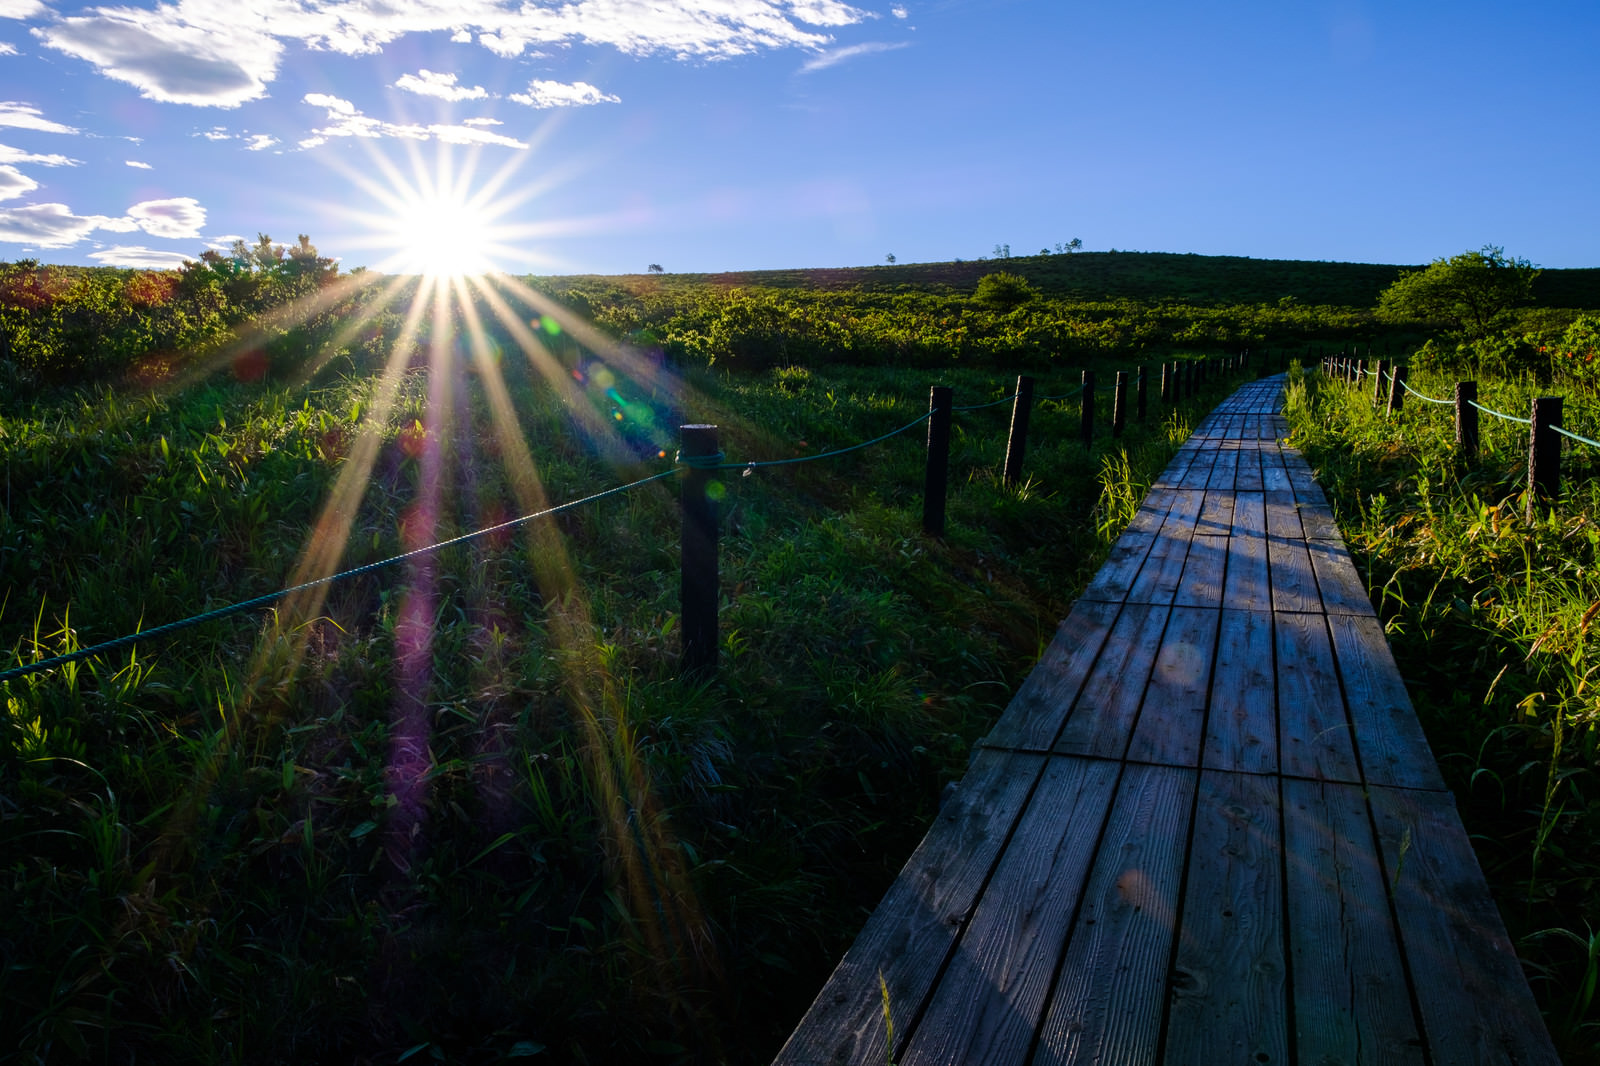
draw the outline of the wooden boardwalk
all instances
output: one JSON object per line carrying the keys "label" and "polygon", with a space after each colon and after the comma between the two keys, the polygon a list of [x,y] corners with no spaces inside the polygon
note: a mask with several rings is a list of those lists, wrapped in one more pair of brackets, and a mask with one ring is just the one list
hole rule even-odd
{"label": "wooden boardwalk", "polygon": [[968,773],[777,1059],[778,1064],[887,1064],[881,973],[894,1023],[893,1063],[914,1064],[1367,1064],[1557,1064],[1557,1057],[1399,677],[1379,623],[1306,462],[1281,441],[1281,376],[1247,385],[1208,417],[1170,465],[974,759]]}

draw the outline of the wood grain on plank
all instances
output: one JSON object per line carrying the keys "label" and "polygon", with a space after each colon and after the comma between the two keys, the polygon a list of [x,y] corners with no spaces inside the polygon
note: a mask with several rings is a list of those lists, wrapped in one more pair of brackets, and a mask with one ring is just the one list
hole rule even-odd
{"label": "wood grain on plank", "polygon": [[1206,710],[1221,612],[1209,608],[1173,608],[1146,690],[1143,707],[1126,755],[1129,760],[1177,766],[1198,766],[1203,742]]}
{"label": "wood grain on plank", "polygon": [[1204,490],[1182,489],[1175,492],[1167,517],[1161,528],[1162,536],[1190,537],[1196,531],[1205,496]]}
{"label": "wood grain on plank", "polygon": [[1033,1062],[1037,1065],[1077,1063],[1147,1063],[1155,1060],[1165,1004],[1167,977],[1194,790],[1195,770],[1130,765],[1124,773],[1067,948]]}
{"label": "wood grain on plank", "polygon": [[1307,544],[1318,583],[1321,601],[1325,612],[1376,616],[1365,585],[1355,568],[1352,560],[1342,541],[1318,540],[1308,539]]}
{"label": "wood grain on plank", "polygon": [[1274,712],[1276,693],[1273,675],[1273,617],[1267,612],[1222,610],[1216,664],[1211,691],[1210,710],[1206,734],[1204,764],[1207,768],[1258,773],[1274,773],[1278,765]]}
{"label": "wood grain on plank", "polygon": [[1113,544],[1106,560],[1084,590],[1082,599],[1112,602],[1121,602],[1126,598],[1128,590],[1142,567],[1157,537],[1154,533],[1123,532]]}
{"label": "wood grain on plank", "polygon": [[1306,543],[1302,539],[1276,536],[1269,536],[1268,543],[1272,590],[1271,609],[1286,612],[1319,612],[1322,608],[1319,591]]}
{"label": "wood grain on plank", "polygon": [[1164,606],[1129,604],[1123,609],[1060,733],[1054,749],[1059,752],[1115,759],[1123,757],[1133,731],[1170,609]]}
{"label": "wood grain on plank", "polygon": [[1267,492],[1280,492],[1292,494],[1292,488],[1287,469],[1284,465],[1282,454],[1278,449],[1274,448],[1262,452],[1262,489]]}
{"label": "wood grain on plank", "polygon": [[969,770],[896,880],[775,1060],[781,1066],[835,1066],[842,1063],[875,1064],[886,1061],[879,972],[884,976],[897,1017],[910,1019],[922,1004],[1044,766],[1045,756],[980,750]]}
{"label": "wood grain on plank", "polygon": [[1287,931],[1298,1057],[1304,1063],[1387,1063],[1420,1064],[1424,1061],[1419,1030],[1411,1009],[1404,969],[1387,902],[1386,888],[1361,786],[1287,779],[1282,780],[1288,911]]}
{"label": "wood grain on plank", "polygon": [[1264,492],[1264,482],[1261,450],[1251,442],[1246,442],[1246,446],[1240,450],[1235,486],[1238,491]]}
{"label": "wood grain on plank", "polygon": [[1291,493],[1270,490],[1263,492],[1267,518],[1267,529],[1269,536],[1285,538],[1304,539],[1304,531],[1297,506]]}
{"label": "wood grain on plank", "polygon": [[1211,491],[1231,492],[1235,487],[1238,462],[1238,451],[1228,442],[1219,442],[1216,459],[1206,486]]}
{"label": "wood grain on plank", "polygon": [[1180,487],[1184,488],[1204,490],[1206,487],[1217,458],[1217,450],[1209,447],[1197,453],[1180,482]]}
{"label": "wood grain on plank", "polygon": [[1306,540],[1342,540],[1331,508],[1325,505],[1315,505],[1296,502]]}
{"label": "wood grain on plank", "polygon": [[1208,489],[1204,494],[1202,506],[1195,527],[1195,532],[1204,535],[1227,535],[1232,530],[1235,493],[1230,490]]}
{"label": "wood grain on plank", "polygon": [[1063,757],[1050,758],[1034,795],[1020,819],[922,1017],[898,1060],[905,1066],[920,1064],[1022,1064],[1030,1051],[1054,971],[1096,851],[1096,845],[1110,809],[1119,769],[1116,763]]}
{"label": "wood grain on plank", "polygon": [[1435,1066],[1556,1066],[1558,1059],[1449,792],[1369,788],[1371,806],[1405,953],[1412,974],[1426,1036]]}
{"label": "wood grain on plank", "polygon": [[1189,538],[1163,532],[1156,540],[1139,573],[1130,587],[1126,597],[1128,603],[1171,604],[1181,580],[1189,546]]}
{"label": "wood grain on plank", "polygon": [[1277,666],[1279,745],[1282,773],[1341,782],[1357,782],[1361,780],[1352,742],[1350,725],[1338,680],[1325,619],[1321,614],[1283,614],[1275,615]]}
{"label": "wood grain on plank", "polygon": [[1191,539],[1183,573],[1173,601],[1176,605],[1221,607],[1227,552],[1228,538],[1224,536],[1196,536]]}
{"label": "wood grain on plank", "polygon": [[1179,944],[1172,981],[1165,1063],[1169,1066],[1209,1066],[1220,1063],[1288,1063],[1286,967],[1284,955],[1278,782],[1270,777],[1205,770],[1200,777]]}
{"label": "wood grain on plank", "polygon": [[1376,618],[1354,615],[1329,615],[1328,622],[1365,779],[1370,784],[1442,790],[1445,786],[1394,661],[1382,627]]}
{"label": "wood grain on plank", "polygon": [[1272,605],[1269,577],[1267,536],[1263,493],[1238,491],[1235,497],[1233,530],[1229,540],[1227,570],[1223,601],[1229,608],[1269,610]]}
{"label": "wood grain on plank", "polygon": [[1153,533],[1159,531],[1164,522],[1173,498],[1173,490],[1168,489],[1152,488],[1141,502],[1134,517],[1130,521],[1123,532]]}
{"label": "wood grain on plank", "polygon": [[984,742],[987,746],[1045,751],[1050,748],[1115,622],[1121,606],[1095,601],[1078,601],[1060,626],[1041,659],[1024,681]]}

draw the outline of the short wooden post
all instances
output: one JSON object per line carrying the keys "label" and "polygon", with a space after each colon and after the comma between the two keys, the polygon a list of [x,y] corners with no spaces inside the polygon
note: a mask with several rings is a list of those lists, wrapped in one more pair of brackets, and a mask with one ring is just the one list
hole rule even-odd
{"label": "short wooden post", "polygon": [[1091,444],[1093,435],[1095,379],[1095,373],[1091,370],[1083,370],[1082,375],[1082,385],[1080,413],[1080,439],[1086,447]]}
{"label": "short wooden post", "polygon": [[1352,384],[1358,389],[1364,386],[1366,374],[1366,360],[1359,359],[1354,362],[1352,380]]}
{"label": "short wooden post", "polygon": [[1142,423],[1146,419],[1147,409],[1147,368],[1143,365],[1136,367],[1135,405],[1135,418]]}
{"label": "short wooden post", "polygon": [[695,424],[680,426],[680,456],[686,467],[682,474],[680,490],[681,517],[681,577],[680,596],[682,643],[680,663],[683,674],[715,671],[718,657],[717,615],[718,599],[718,538],[716,465],[719,459],[717,425]]}
{"label": "short wooden post", "polygon": [[1384,361],[1380,359],[1373,362],[1373,372],[1375,380],[1372,396],[1372,401],[1375,407],[1384,400]]}
{"label": "short wooden post", "polygon": [[1004,484],[1014,486],[1021,482],[1035,381],[1031,376],[1021,375],[1017,380],[1004,466]]}
{"label": "short wooden post", "polygon": [[932,386],[930,392],[930,416],[928,421],[927,454],[925,473],[923,527],[929,536],[942,536],[944,532],[949,460],[949,448],[953,402],[953,389],[945,386]]}
{"label": "short wooden post", "polygon": [[1115,378],[1114,400],[1111,432],[1113,437],[1120,437],[1126,424],[1127,395],[1128,387],[1128,374],[1124,371],[1117,371]]}
{"label": "short wooden post", "polygon": [[1173,389],[1173,383],[1175,363],[1164,361],[1161,364],[1160,398],[1163,405],[1174,402]]}
{"label": "short wooden post", "polygon": [[1474,405],[1477,398],[1477,382],[1457,382],[1455,393],[1455,416],[1456,442],[1459,454],[1466,463],[1473,464],[1477,462],[1479,446],[1479,411]]}
{"label": "short wooden post", "polygon": [[1407,374],[1407,367],[1398,365],[1393,368],[1388,395],[1387,414],[1396,414],[1402,412]]}
{"label": "short wooden post", "polygon": [[1532,402],[1529,453],[1529,495],[1526,514],[1529,520],[1536,518],[1540,508],[1552,505],[1559,494],[1561,438],[1553,428],[1562,424],[1562,397],[1537,397]]}

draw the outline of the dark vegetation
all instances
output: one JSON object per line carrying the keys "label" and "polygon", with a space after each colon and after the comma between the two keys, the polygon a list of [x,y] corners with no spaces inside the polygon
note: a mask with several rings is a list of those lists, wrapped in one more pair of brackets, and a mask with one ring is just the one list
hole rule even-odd
{"label": "dark vegetation", "polygon": [[[1007,404],[957,415],[948,536],[920,533],[921,431],[839,458],[723,478],[722,669],[713,680],[677,676],[676,480],[662,481],[241,616],[1,686],[0,762],[0,1061],[345,1062],[439,1061],[752,1062],[770,1057],[922,833],[928,819],[1190,421],[1233,386],[1222,383],[1196,405],[1080,446],[1073,401],[1040,402],[1023,486],[1001,483]],[[23,663],[443,539],[668,469],[680,422],[718,422],[731,461],[809,456],[884,434],[925,412],[929,384],[951,384],[961,406],[1004,398],[1019,369],[1038,375],[1040,396],[1069,395],[1080,372],[1255,348],[1259,359],[1360,344],[1399,354],[1430,338],[1449,358],[1484,358],[1446,323],[1374,312],[1400,268],[1117,253],[1006,258],[1001,282],[994,262],[713,277],[554,278],[497,286],[456,307],[419,280],[340,274],[302,239],[298,256],[264,241],[174,274],[0,264],[0,432],[7,510],[0,532],[0,634]],[[1494,328],[1518,336],[1518,374],[1577,379],[1593,272],[1545,272]],[[1436,724],[1435,749],[1447,766],[1505,742],[1513,761],[1538,747],[1486,702],[1480,729]],[[1534,939],[1552,1025],[1565,1024],[1584,965],[1552,933]],[[1570,934],[1583,935],[1580,882],[1552,878],[1548,846],[1539,859]],[[1519,812],[1534,772],[1495,762]],[[1490,656],[1457,689],[1487,688],[1510,658]],[[1543,839],[1576,851],[1560,817]],[[1502,902],[1522,900],[1523,883],[1501,876]]]}

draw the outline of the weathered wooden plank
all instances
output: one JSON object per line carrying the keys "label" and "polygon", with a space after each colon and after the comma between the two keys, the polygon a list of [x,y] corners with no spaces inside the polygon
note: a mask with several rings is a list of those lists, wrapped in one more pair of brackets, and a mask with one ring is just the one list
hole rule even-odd
{"label": "weathered wooden plank", "polygon": [[1170,609],[1164,606],[1130,604],[1125,607],[1103,647],[1092,672],[1077,699],[1054,747],[1057,752],[1121,759],[1133,733],[1147,683],[1158,652]]}
{"label": "weathered wooden plank", "polygon": [[1211,1066],[1215,1064],[1287,1063],[1288,1025],[1278,786],[1274,778],[1205,770],[1200,777],[1178,952],[1175,963],[1165,1059],[1167,1066]]}
{"label": "weathered wooden plank", "polygon": [[1180,447],[1168,464],[1153,482],[1153,488],[1168,489],[1178,487],[1197,453],[1197,448]]}
{"label": "weathered wooden plank", "polygon": [[1194,530],[1198,534],[1224,536],[1229,534],[1233,527],[1233,515],[1235,494],[1230,490],[1208,489],[1204,494],[1201,508]]}
{"label": "weathered wooden plank", "polygon": [[1371,787],[1368,792],[1398,923],[1432,1057],[1437,1066],[1556,1066],[1558,1059],[1458,815],[1450,793]]}
{"label": "weathered wooden plank", "polygon": [[1183,573],[1173,601],[1176,605],[1221,607],[1228,538],[1221,536],[1196,536],[1191,539]]}
{"label": "weathered wooden plank", "polygon": [[1180,582],[1189,546],[1188,535],[1176,535],[1163,531],[1154,544],[1140,572],[1131,586],[1126,597],[1127,603],[1171,604]]}
{"label": "weathered wooden plank", "polygon": [[1240,450],[1235,485],[1236,489],[1242,492],[1246,491],[1257,492],[1264,491],[1264,482],[1261,450],[1248,439]]}
{"label": "weathered wooden plank", "polygon": [[1366,782],[1374,784],[1441,790],[1446,788],[1395,664],[1381,625],[1376,618],[1354,615],[1329,615],[1328,624]]}
{"label": "weathered wooden plank", "polygon": [[1269,610],[1272,604],[1268,562],[1268,549],[1263,493],[1238,491],[1235,496],[1234,518],[1232,534],[1229,539],[1227,569],[1223,601],[1229,608]]}
{"label": "weathered wooden plank", "polygon": [[1292,493],[1292,487],[1287,469],[1284,464],[1281,452],[1274,448],[1262,452],[1262,466],[1263,490],[1270,493],[1275,492]]}
{"label": "weathered wooden plank", "polygon": [[1161,531],[1164,536],[1190,537],[1195,532],[1205,497],[1204,490],[1184,489],[1176,491]]}
{"label": "weathered wooden plank", "polygon": [[1273,773],[1278,767],[1277,738],[1275,733],[1272,616],[1265,612],[1222,610],[1216,664],[1211,691],[1211,707],[1207,725],[1204,764],[1207,768],[1258,773]]}
{"label": "weathered wooden plank", "polygon": [[1316,540],[1308,539],[1307,544],[1318,583],[1323,609],[1329,613],[1357,614],[1376,616],[1364,584],[1356,570],[1350,556],[1342,541]]}
{"label": "weathered wooden plank", "polygon": [[1267,519],[1267,529],[1269,536],[1284,538],[1304,539],[1304,531],[1297,506],[1290,492],[1268,490],[1263,493]]}
{"label": "weathered wooden plank", "polygon": [[1141,502],[1135,515],[1125,528],[1124,532],[1153,533],[1159,531],[1164,522],[1174,497],[1174,491],[1170,489],[1152,488]]}
{"label": "weathered wooden plank", "polygon": [[1127,759],[1176,766],[1198,766],[1203,741],[1207,701],[1221,612],[1209,608],[1173,608],[1149,681],[1140,718],[1127,751]]}
{"label": "weathered wooden plank", "polygon": [[1275,616],[1277,667],[1279,745],[1282,773],[1325,780],[1357,783],[1361,780],[1350,732],[1350,726],[1338,680],[1325,619],[1321,614],[1280,614]]}
{"label": "weathered wooden plank", "polygon": [[1274,610],[1288,612],[1317,612],[1321,610],[1321,601],[1308,550],[1304,540],[1270,535],[1268,543],[1271,572],[1271,605]]}
{"label": "weathered wooden plank", "polygon": [[1306,539],[1331,540],[1342,540],[1332,510],[1325,505],[1316,505],[1297,502],[1297,507]]}
{"label": "weathered wooden plank", "polygon": [[1066,952],[1052,1001],[1043,1023],[1036,1063],[1150,1063],[1157,1053],[1167,990],[1167,974],[1194,793],[1196,771],[1156,766],[1129,766],[1124,774]]}
{"label": "weathered wooden plank", "polygon": [[886,1061],[879,972],[887,985],[897,1018],[910,1019],[922,1004],[1044,766],[1045,756],[980,750],[969,770],[896,880],[775,1060],[779,1066],[835,1066],[842,1063],[877,1064]]}
{"label": "weathered wooden plank", "polygon": [[1229,492],[1234,489],[1238,465],[1238,451],[1230,446],[1231,442],[1218,443],[1217,458],[1206,487],[1213,492],[1218,491]]}
{"label": "weathered wooden plank", "polygon": [[1104,563],[1083,591],[1082,599],[1110,602],[1123,602],[1130,588],[1158,536],[1154,533],[1123,532],[1113,544]]}
{"label": "weathered wooden plank", "polygon": [[1113,797],[1119,766],[1109,762],[1055,756],[1050,762],[956,948],[922,1018],[897,1061],[905,1064],[1021,1064],[1031,1048],[1055,966],[1079,901]]}
{"label": "weathered wooden plank", "polygon": [[1327,497],[1309,469],[1300,470],[1291,465],[1288,466],[1292,490],[1299,501],[1309,504],[1324,506],[1328,504]]}
{"label": "weathered wooden plank", "polygon": [[1049,749],[1085,681],[1121,609],[1119,605],[1093,601],[1077,602],[1049,645],[983,743],[989,746],[1044,751]]}
{"label": "weathered wooden plank", "polygon": [[1181,488],[1205,490],[1217,457],[1217,451],[1212,448],[1208,448],[1195,456],[1180,483]]}
{"label": "weathered wooden plank", "polygon": [[1282,781],[1287,863],[1288,939],[1298,1059],[1304,1063],[1423,1063],[1423,1051],[1388,905],[1386,889],[1361,786],[1286,779]]}

